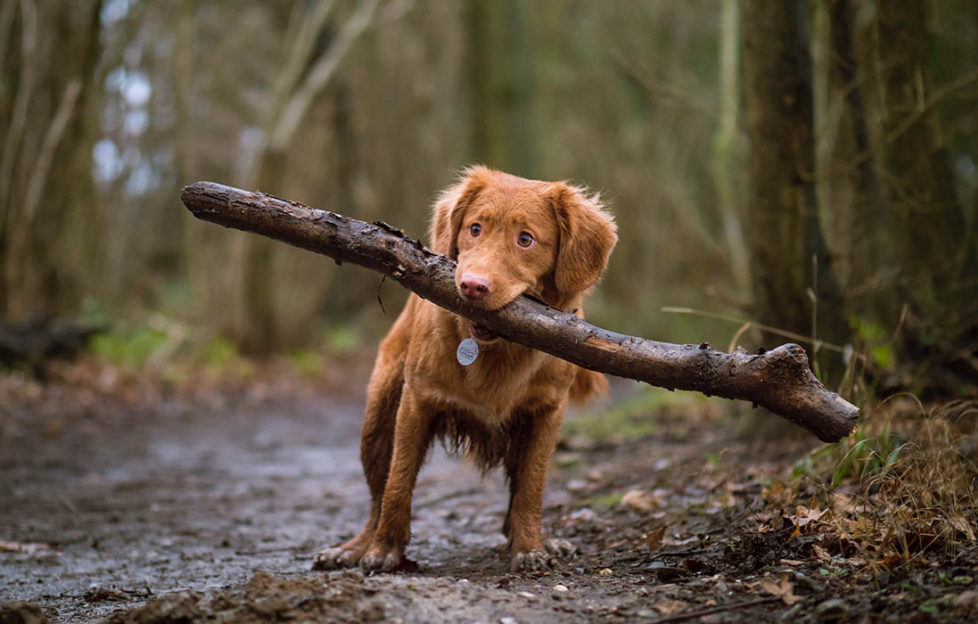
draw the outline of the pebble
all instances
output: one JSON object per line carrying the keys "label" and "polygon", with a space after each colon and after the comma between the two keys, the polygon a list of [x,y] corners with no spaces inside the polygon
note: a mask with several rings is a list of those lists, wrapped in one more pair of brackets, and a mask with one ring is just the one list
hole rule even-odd
{"label": "pebble", "polygon": [[846,617],[849,610],[845,602],[840,599],[829,599],[819,604],[815,609],[815,614],[819,619],[819,621],[826,622],[839,621]]}

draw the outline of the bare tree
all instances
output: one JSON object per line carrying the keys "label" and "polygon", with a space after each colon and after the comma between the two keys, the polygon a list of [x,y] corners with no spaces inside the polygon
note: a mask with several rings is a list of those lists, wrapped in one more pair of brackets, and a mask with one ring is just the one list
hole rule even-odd
{"label": "bare tree", "polygon": [[848,19],[854,32],[852,49],[869,124],[867,158],[873,165],[878,195],[869,206],[884,217],[873,224],[886,234],[876,243],[884,263],[895,268],[871,294],[884,326],[900,333],[904,359],[930,376],[928,383],[954,392],[961,386],[956,377],[940,380],[951,369],[972,378],[978,371],[973,362],[978,324],[975,304],[978,286],[974,278],[978,262],[974,227],[969,228],[964,207],[957,198],[950,149],[938,105],[942,99],[978,80],[978,73],[973,70],[940,87],[933,86],[928,30],[931,3],[926,0],[854,0],[847,14],[839,13],[832,26],[840,30]]}
{"label": "bare tree", "polygon": [[[283,178],[287,152],[312,104],[334,77],[342,59],[371,23],[381,0],[360,0],[350,16],[346,18],[335,37],[331,37],[327,29],[334,4],[333,0],[320,0],[310,5],[295,3],[288,33],[283,41],[283,63],[271,90],[262,118],[260,133],[241,157],[243,165],[239,183],[275,191]],[[281,298],[276,296],[276,281],[273,270],[276,251],[267,241],[253,237],[235,236],[233,254],[240,262],[241,272],[239,301],[242,306],[232,333],[245,348],[254,352],[264,353],[273,349],[279,341]]]}
{"label": "bare tree", "polygon": [[100,1],[42,3],[10,0],[0,10],[0,69],[5,87],[0,100],[0,208],[0,316],[21,317],[30,314],[70,310],[78,305],[82,294],[84,273],[97,265],[98,219],[89,163],[94,134],[92,109],[100,91],[93,80],[99,51]]}

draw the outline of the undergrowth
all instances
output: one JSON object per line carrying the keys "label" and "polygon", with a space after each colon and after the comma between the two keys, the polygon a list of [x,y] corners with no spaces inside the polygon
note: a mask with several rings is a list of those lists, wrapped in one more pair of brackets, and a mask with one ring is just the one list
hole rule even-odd
{"label": "undergrowth", "polygon": [[816,450],[797,463],[794,470],[795,483],[814,484],[828,513],[820,518],[820,526],[852,544],[870,565],[885,567],[926,562],[933,556],[953,557],[966,546],[975,542],[978,523],[978,401],[957,401],[931,407],[924,406],[911,395],[899,395],[864,410],[863,421],[847,440]]}

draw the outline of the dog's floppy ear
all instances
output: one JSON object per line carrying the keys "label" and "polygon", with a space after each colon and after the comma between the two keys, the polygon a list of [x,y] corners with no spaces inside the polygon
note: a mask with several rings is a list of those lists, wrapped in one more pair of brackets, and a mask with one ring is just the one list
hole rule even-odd
{"label": "dog's floppy ear", "polygon": [[559,183],[553,189],[551,198],[560,232],[560,243],[554,273],[555,286],[563,295],[573,295],[587,290],[597,282],[607,265],[610,254],[617,241],[616,226],[611,215],[604,211],[598,195],[589,196],[584,189]]}
{"label": "dog's floppy ear", "polygon": [[429,229],[429,237],[432,250],[456,260],[458,256],[457,238],[466,209],[489,182],[492,171],[484,166],[474,166],[465,170],[457,183],[443,190],[436,201]]}

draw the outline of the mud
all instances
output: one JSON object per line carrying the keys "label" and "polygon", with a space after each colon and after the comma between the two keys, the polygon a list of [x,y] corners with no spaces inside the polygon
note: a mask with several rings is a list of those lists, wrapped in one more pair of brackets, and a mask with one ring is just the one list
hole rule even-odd
{"label": "mud", "polygon": [[315,551],[353,536],[366,516],[367,498],[357,454],[362,395],[252,400],[245,396],[191,402],[163,401],[135,406],[108,400],[72,401],[69,395],[5,406],[0,431],[0,622],[36,622],[40,610],[50,622],[371,622],[518,622],[669,621],[678,618],[709,622],[842,621],[961,621],[978,609],[978,594],[968,595],[978,568],[978,555],[973,548],[935,569],[879,574],[819,561],[823,552],[844,562],[847,544],[814,536],[790,537],[791,527],[758,532],[761,489],[815,442],[763,451],[733,439],[733,424],[717,408],[700,413],[652,413],[649,434],[610,443],[569,436],[557,452],[546,498],[544,529],[575,544],[581,552],[544,574],[510,574],[500,529],[508,500],[500,474],[482,476],[465,462],[436,450],[421,474],[416,492],[410,557],[421,565],[417,573],[366,576],[355,570],[320,573],[310,571]]}

